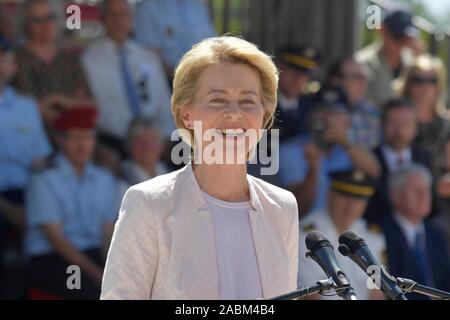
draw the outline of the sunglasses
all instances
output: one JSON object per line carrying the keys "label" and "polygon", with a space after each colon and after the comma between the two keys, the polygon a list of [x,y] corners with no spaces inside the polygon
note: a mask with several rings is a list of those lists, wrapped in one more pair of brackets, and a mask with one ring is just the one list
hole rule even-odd
{"label": "sunglasses", "polygon": [[427,77],[417,76],[413,76],[411,79],[411,83],[414,84],[419,85],[430,84],[434,85],[438,84],[438,81],[437,77]]}
{"label": "sunglasses", "polygon": [[30,23],[38,24],[42,24],[48,22],[50,22],[56,20],[56,15],[52,13],[46,16],[40,17],[30,17]]}

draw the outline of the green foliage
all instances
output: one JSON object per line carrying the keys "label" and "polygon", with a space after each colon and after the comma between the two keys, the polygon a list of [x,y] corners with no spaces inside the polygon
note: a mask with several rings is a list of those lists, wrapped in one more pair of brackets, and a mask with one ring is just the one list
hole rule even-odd
{"label": "green foliage", "polygon": [[[247,14],[248,10],[248,1],[244,0],[213,0],[212,3],[212,9],[215,27],[218,34],[223,34],[226,32],[228,32],[239,35],[243,33],[243,21],[248,19]],[[228,1],[229,5],[228,18],[228,27],[225,31],[224,21],[223,16],[224,18],[225,2]]]}

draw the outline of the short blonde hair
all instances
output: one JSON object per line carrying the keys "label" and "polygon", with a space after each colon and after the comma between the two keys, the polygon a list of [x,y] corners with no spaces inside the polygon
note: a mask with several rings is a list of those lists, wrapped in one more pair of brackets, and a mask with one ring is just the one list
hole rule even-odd
{"label": "short blonde hair", "polygon": [[441,114],[445,112],[446,106],[445,107],[446,95],[447,79],[446,70],[444,65],[442,61],[437,57],[432,56],[429,54],[423,54],[416,57],[413,62],[411,66],[407,69],[401,80],[400,95],[407,98],[410,98],[411,81],[413,76],[418,72],[427,72],[431,71],[436,73],[438,81],[437,88],[438,86],[438,92],[435,103],[435,110],[437,114]]}
{"label": "short blonde hair", "polygon": [[[223,63],[228,63],[243,64],[250,67],[258,73],[261,82],[262,98],[262,103],[265,110],[263,128],[268,129],[272,126],[277,102],[278,79],[279,79],[278,71],[270,56],[258,49],[257,46],[245,40],[232,36],[222,36],[220,37],[208,38],[193,46],[193,48],[185,54],[179,63],[175,71],[173,86],[173,92],[171,102],[171,109],[177,129],[185,129],[179,131],[180,136],[192,147],[191,141],[193,141],[193,129],[186,128],[181,118],[181,108],[191,105],[194,100],[198,80],[201,73],[211,66]],[[185,136],[186,129],[190,136]]]}

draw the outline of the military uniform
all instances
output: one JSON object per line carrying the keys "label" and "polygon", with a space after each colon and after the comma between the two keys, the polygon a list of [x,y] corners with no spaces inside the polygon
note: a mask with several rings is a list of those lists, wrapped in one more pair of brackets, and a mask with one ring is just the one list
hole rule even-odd
{"label": "military uniform", "polygon": [[[28,181],[32,167],[39,161],[51,153],[51,147],[46,135],[37,104],[33,99],[18,93],[15,89],[2,83],[0,87],[0,199],[16,206],[23,207],[24,203],[24,189]],[[4,211],[0,208],[0,299],[14,299],[23,297],[23,288],[24,278],[22,252],[22,238],[20,230],[12,222],[8,217],[7,207]],[[10,43],[0,35],[0,53],[6,64],[13,63],[13,49]],[[7,79],[0,79],[1,83]],[[5,257],[9,257],[8,262]],[[14,285],[13,289],[10,284]]]}
{"label": "military uniform", "polygon": [[[280,90],[278,97],[278,102],[274,124],[274,128],[280,129],[280,140],[284,140],[299,134],[305,134],[307,131],[307,117],[311,106],[313,89],[309,88],[309,91],[293,99],[287,99]],[[300,47],[287,47],[280,50],[277,54],[277,60],[291,68],[297,72],[302,73],[310,77],[314,71],[318,68],[319,56],[317,50],[310,46],[304,46]]]}
{"label": "military uniform", "polygon": [[[324,272],[316,262],[309,258],[306,258],[305,254],[307,250],[304,239],[309,232],[316,231],[320,231],[331,243],[335,249],[336,258],[342,269],[348,277],[351,284],[359,300],[367,300],[370,296],[370,291],[366,285],[368,277],[354,262],[347,257],[342,256],[337,250],[339,244],[338,239],[340,235],[336,229],[326,209],[320,209],[311,213],[300,221],[299,261],[298,286],[301,287],[314,284],[319,280],[327,278]],[[386,247],[384,237],[378,226],[368,224],[361,218],[356,221],[349,229],[361,236],[365,241],[377,259],[384,262],[386,261]],[[331,299],[341,299],[337,294]]]}
{"label": "military uniform", "polygon": [[[98,299],[100,294],[100,287],[86,276],[85,272],[81,271],[81,290],[69,290],[66,285],[68,261],[57,252],[42,229],[42,225],[60,223],[64,238],[72,244],[79,251],[90,257],[100,268],[104,263],[101,250],[104,239],[105,225],[114,223],[117,217],[119,202],[119,192],[116,180],[109,172],[96,166],[90,162],[85,163],[83,172],[80,176],[64,153],[59,153],[48,161],[46,166],[41,168],[32,175],[26,193],[26,216],[25,251],[29,259],[31,285],[45,292],[65,298],[87,299]],[[93,129],[96,111],[89,108],[79,108],[67,111],[57,118],[54,125],[55,129],[62,131],[73,129]]]}
{"label": "military uniform", "polygon": [[[330,183],[329,174],[335,172],[349,170],[354,166],[348,153],[342,145],[338,144],[328,144],[324,138],[324,133],[326,129],[326,125],[323,115],[317,119],[309,121],[309,130],[308,134],[296,136],[280,143],[280,167],[279,174],[281,186],[286,188],[304,181],[308,175],[309,165],[305,155],[305,146],[311,142],[327,152],[322,152],[319,159],[320,163],[316,178],[316,189],[314,199],[312,199],[312,206],[305,213],[321,208],[326,204],[326,194]],[[345,92],[338,87],[327,85],[322,87],[312,98],[312,106],[311,115],[318,113],[347,113],[346,107],[347,99]],[[349,136],[350,138],[350,129],[348,131]]]}
{"label": "military uniform", "polygon": [[[278,139],[282,142],[286,142],[291,138],[307,133],[307,119],[312,103],[314,88],[310,85],[306,92],[299,96],[291,99],[287,98],[279,89],[276,109],[272,129],[278,129],[280,135],[276,136],[270,130],[267,139],[267,155],[272,158],[272,163],[280,162],[278,152],[272,153],[271,147],[272,145],[272,139]],[[318,67],[318,54],[315,48],[308,46],[302,47],[285,47],[278,51],[277,56],[277,61],[298,72],[306,75],[310,77],[311,73]],[[275,185],[282,186],[283,183],[279,174],[275,174],[265,175],[261,174],[261,169],[268,167],[259,161],[248,165],[248,172],[253,175]],[[257,150],[257,154],[259,154],[260,143]]]}
{"label": "military uniform", "polygon": [[274,128],[275,128],[280,130],[280,140],[284,141],[297,135],[306,134],[308,130],[307,123],[307,119],[312,103],[313,94],[306,94],[301,96],[292,103],[285,99],[279,94],[276,114],[276,118],[274,122]]}
{"label": "military uniform", "polygon": [[115,222],[118,211],[118,187],[114,177],[109,172],[90,163],[87,164],[82,178],[78,177],[67,158],[61,154],[57,154],[48,164],[46,168],[42,168],[33,174],[27,190],[27,228],[25,242],[25,248],[28,256],[37,256],[54,252],[53,248],[40,228],[41,224],[58,222],[62,223],[65,237],[80,250],[84,250],[92,248],[100,248],[102,241],[103,224]]}
{"label": "military uniform", "polygon": [[[359,266],[350,259],[341,255],[337,250],[339,243],[338,239],[340,235],[330,215],[328,209],[324,208],[315,210],[300,220],[299,262],[298,281],[298,287],[302,287],[315,284],[319,280],[327,278],[326,274],[315,261],[305,256],[307,249],[304,241],[307,234],[313,231],[320,231],[330,241],[334,248],[336,257],[338,262],[348,278],[359,300],[366,300],[370,298],[370,290],[367,285],[369,278]],[[354,171],[343,171],[331,174],[331,190],[355,197],[366,199],[372,195],[374,190],[369,179],[361,172],[356,170]],[[386,264],[386,245],[384,236],[378,226],[373,224],[368,224],[363,218],[357,218],[348,228],[362,237],[380,263]],[[325,299],[341,299],[339,296],[335,295],[331,297],[322,297]]]}

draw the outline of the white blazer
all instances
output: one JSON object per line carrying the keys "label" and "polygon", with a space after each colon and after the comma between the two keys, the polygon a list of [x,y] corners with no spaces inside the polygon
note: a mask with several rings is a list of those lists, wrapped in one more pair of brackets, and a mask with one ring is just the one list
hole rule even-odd
{"label": "white blazer", "polygon": [[[211,216],[207,210],[203,209],[205,202],[190,163],[189,164],[180,170],[151,179],[131,187],[124,196],[109,251],[103,279],[101,299],[219,299],[219,289],[214,230]],[[260,275],[263,298],[270,298],[296,289],[298,265],[298,242],[299,236],[297,203],[293,194],[247,174],[250,193],[250,221]]]}

